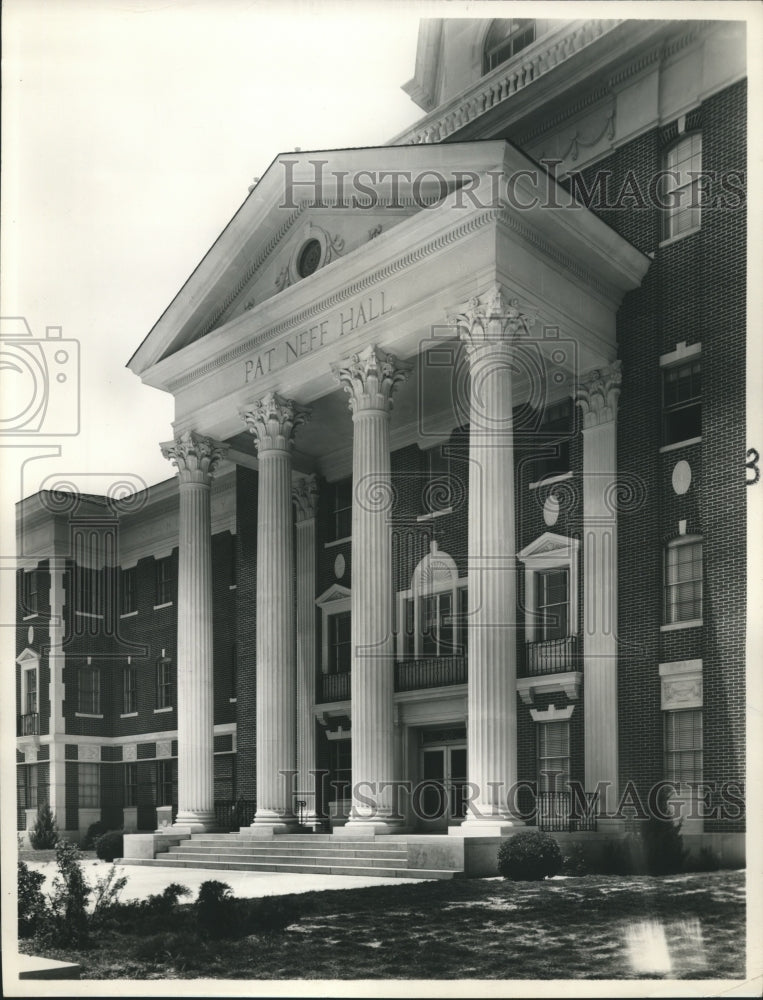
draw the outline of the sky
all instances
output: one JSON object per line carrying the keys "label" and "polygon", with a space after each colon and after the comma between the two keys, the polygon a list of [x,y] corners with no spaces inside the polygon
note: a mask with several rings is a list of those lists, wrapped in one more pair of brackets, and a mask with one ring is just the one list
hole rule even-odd
{"label": "sky", "polygon": [[[106,492],[114,481],[152,484],[174,475],[157,444],[172,437],[173,406],[171,396],[143,384],[124,365],[246,196],[248,187],[280,151],[380,144],[424,114],[400,88],[413,75],[419,14],[429,5],[392,4],[176,0],[8,0],[4,4],[2,317],[25,317],[36,341],[44,339],[49,326],[62,327],[62,338],[79,342],[80,374],[76,399],[70,377],[45,419],[67,422],[78,399],[81,431],[58,439],[62,454],[27,463],[18,493],[27,495],[61,478],[91,492]],[[32,448],[44,439],[24,440]]]}

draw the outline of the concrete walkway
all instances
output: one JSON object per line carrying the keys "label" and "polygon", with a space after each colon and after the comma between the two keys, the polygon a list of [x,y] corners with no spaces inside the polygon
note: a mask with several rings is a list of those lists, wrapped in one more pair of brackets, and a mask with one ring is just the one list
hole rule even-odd
{"label": "concrete walkway", "polygon": [[[381,885],[400,885],[402,880],[395,878],[334,875],[290,874],[271,872],[220,871],[196,869],[184,869],[156,866],[123,866],[116,864],[117,875],[127,877],[127,884],[119,897],[121,901],[147,898],[150,894],[159,893],[169,884],[173,882],[185,885],[193,894],[184,900],[189,903],[194,899],[201,884],[211,879],[227,883],[237,898],[248,898],[325,890],[338,890]],[[89,885],[93,885],[108,872],[110,865],[104,861],[85,859],[80,863]],[[47,879],[42,891],[48,892],[57,873],[55,861],[39,862],[30,861],[29,868],[43,873]],[[406,879],[405,885],[426,879]]]}

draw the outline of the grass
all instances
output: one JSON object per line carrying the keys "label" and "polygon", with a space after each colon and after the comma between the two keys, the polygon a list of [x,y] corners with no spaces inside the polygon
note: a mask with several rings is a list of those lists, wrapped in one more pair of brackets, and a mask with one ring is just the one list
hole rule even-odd
{"label": "grass", "polygon": [[[745,973],[745,872],[722,871],[661,877],[590,876],[517,884],[499,879],[472,879],[306,893],[293,898],[301,916],[283,932],[251,935],[233,942],[200,939],[182,925],[191,920],[191,907],[182,905],[164,925],[170,929],[141,935],[141,921],[96,932],[96,945],[83,952],[45,950],[45,956],[80,962],[86,979],[218,978],[223,979],[540,979],[743,978]],[[39,955],[32,945],[22,942],[22,950]]]}

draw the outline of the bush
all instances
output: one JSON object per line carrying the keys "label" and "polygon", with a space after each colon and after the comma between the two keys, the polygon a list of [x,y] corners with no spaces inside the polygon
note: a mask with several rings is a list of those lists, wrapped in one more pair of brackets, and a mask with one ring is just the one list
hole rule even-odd
{"label": "bush", "polygon": [[45,909],[45,898],[42,893],[41,889],[46,877],[40,872],[32,871],[23,861],[18,861],[18,934],[19,938],[33,937],[39,921]]}
{"label": "bush", "polygon": [[82,840],[80,846],[82,850],[93,850],[97,839],[101,836],[109,831],[107,824],[101,820],[99,820],[90,825],[85,836]]}
{"label": "bush", "polygon": [[272,896],[243,901],[239,901],[242,910],[240,923],[243,927],[243,934],[280,932],[293,923],[305,912],[304,905],[292,897],[284,897]]}
{"label": "bush", "polygon": [[50,849],[55,848],[60,838],[52,811],[48,804],[43,804],[38,807],[36,820],[28,835],[32,847],[37,850]]}
{"label": "bush", "polygon": [[56,847],[56,858],[59,875],[54,881],[50,904],[38,922],[36,935],[42,944],[55,947],[77,946],[86,947],[89,943],[87,901],[91,891],[87,885],[80,865],[81,854],[76,845],[62,839]]}
{"label": "bush", "polygon": [[498,853],[498,870],[502,877],[517,881],[534,881],[558,874],[562,866],[563,859],[560,847],[556,840],[548,834],[537,832],[525,832],[517,834],[501,844]]}
{"label": "bush", "polygon": [[195,906],[197,926],[200,934],[215,938],[237,936],[240,923],[238,919],[238,908],[229,885],[215,880],[208,880],[200,886]]}
{"label": "bush", "polygon": [[112,864],[106,875],[97,880],[93,893],[94,897],[94,902],[91,921],[101,917],[119,907],[119,897],[127,882],[126,876],[116,878],[116,867]]}
{"label": "bush", "polygon": [[568,854],[564,855],[561,873],[570,876],[583,876],[591,873],[591,865],[587,856],[581,845],[576,842],[570,845]]}
{"label": "bush", "polygon": [[117,858],[123,857],[123,831],[109,831],[96,838],[95,843],[95,850],[98,858],[109,862],[113,862]]}
{"label": "bush", "polygon": [[687,862],[687,869],[692,871],[701,872],[712,872],[720,870],[722,866],[720,857],[712,847],[707,846],[703,846],[700,850],[695,860]]}
{"label": "bush", "polygon": [[[644,861],[646,873],[652,875],[675,874],[685,870],[688,853],[684,848],[681,830],[683,820],[676,821],[671,818],[663,819],[653,813],[642,825],[640,834],[644,850]],[[658,810],[663,814],[668,813],[669,791],[663,786],[657,799]]]}

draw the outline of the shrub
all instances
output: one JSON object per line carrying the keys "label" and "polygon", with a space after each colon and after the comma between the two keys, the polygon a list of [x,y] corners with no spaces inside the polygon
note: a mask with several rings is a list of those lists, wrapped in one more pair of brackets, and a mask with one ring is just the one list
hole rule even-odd
{"label": "shrub", "polygon": [[119,905],[119,897],[127,882],[126,876],[116,878],[116,867],[112,864],[106,875],[96,881],[96,885],[93,891],[94,897],[94,902],[91,920],[102,917],[106,913]]}
{"label": "shrub", "polygon": [[583,876],[591,873],[591,865],[585,852],[579,843],[572,843],[569,848],[569,853],[564,855],[561,871],[562,874],[572,876]]}
{"label": "shrub", "polygon": [[293,923],[304,913],[304,906],[293,897],[282,897],[274,896],[254,899],[240,902],[242,912],[240,922],[243,934],[280,932]]}
{"label": "shrub", "polygon": [[38,807],[36,820],[28,835],[32,847],[37,850],[50,849],[55,848],[60,838],[52,811],[48,804],[43,804]]}
{"label": "shrub", "polygon": [[96,838],[95,843],[95,849],[97,858],[110,862],[123,856],[123,831],[109,831]]}
{"label": "shrub", "polygon": [[687,862],[687,869],[699,872],[709,872],[718,871],[721,867],[721,860],[719,856],[713,848],[708,846],[702,846],[696,858]]}
{"label": "shrub", "polygon": [[215,880],[206,881],[200,886],[195,906],[197,926],[200,933],[213,938],[220,938],[238,935],[237,931],[239,926],[237,901],[232,897],[232,891],[229,885]]}
{"label": "shrub", "polygon": [[110,830],[107,824],[100,819],[90,825],[85,836],[82,840],[80,845],[82,850],[90,850],[94,849],[95,841],[104,834]]}
{"label": "shrub", "polygon": [[17,867],[18,873],[18,932],[19,938],[31,937],[35,933],[39,920],[45,909],[45,898],[42,893],[41,889],[46,877],[40,872],[32,871],[23,861],[18,861]]}
{"label": "shrub", "polygon": [[498,869],[500,874],[509,879],[517,881],[534,881],[558,874],[561,868],[563,860],[561,850],[556,840],[548,834],[539,831],[519,833],[501,844],[498,853]]}
{"label": "shrub", "polygon": [[77,846],[62,839],[56,847],[56,858],[59,874],[53,883],[53,894],[49,897],[50,905],[38,923],[37,936],[43,944],[56,947],[75,946],[85,947],[89,944],[87,902],[91,890],[87,885],[80,865],[81,854]]}

